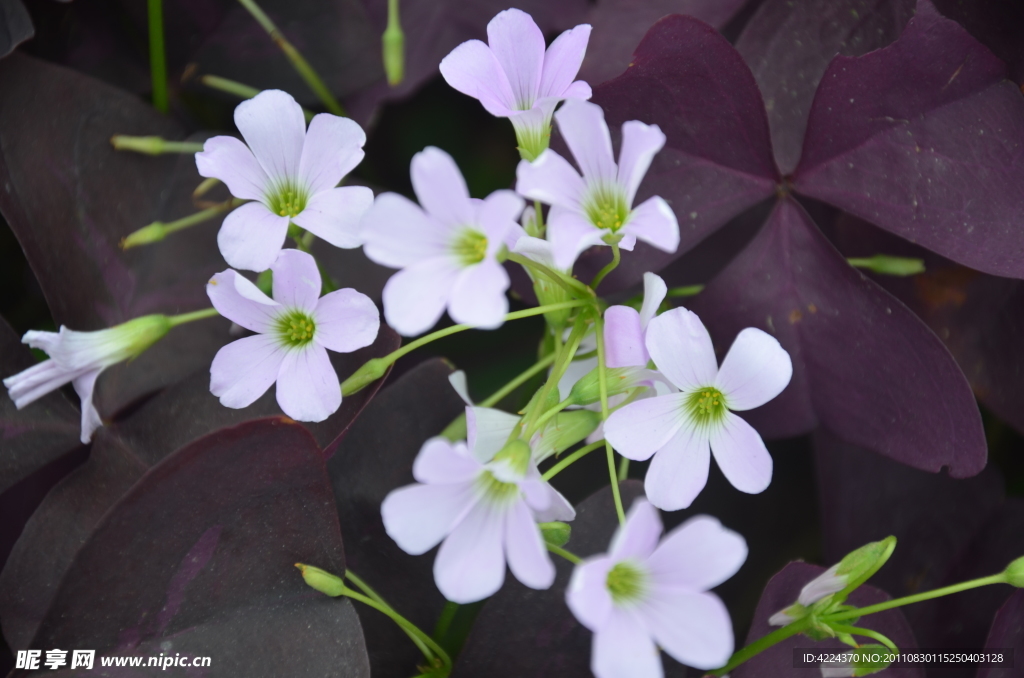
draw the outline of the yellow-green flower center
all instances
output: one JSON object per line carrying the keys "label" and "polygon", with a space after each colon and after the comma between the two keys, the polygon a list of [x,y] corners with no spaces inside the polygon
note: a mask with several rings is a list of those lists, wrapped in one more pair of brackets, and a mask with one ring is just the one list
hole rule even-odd
{"label": "yellow-green flower center", "polygon": [[294,217],[301,213],[306,207],[308,200],[308,193],[288,181],[279,186],[275,192],[268,196],[269,208],[275,214],[281,216]]}
{"label": "yellow-green flower center", "polygon": [[306,313],[301,311],[291,311],[280,317],[277,322],[277,328],[282,341],[287,345],[293,347],[303,347],[312,341],[315,334],[316,327],[314,319]]}
{"label": "yellow-green flower center", "polygon": [[606,586],[614,602],[619,604],[624,603],[634,602],[641,598],[646,588],[646,580],[644,572],[634,564],[627,561],[618,563],[609,570],[606,579]]}
{"label": "yellow-green flower center", "polygon": [[723,420],[727,412],[726,400],[721,392],[713,387],[705,387],[692,392],[686,399],[684,407],[693,420],[700,426],[706,426],[718,423]]}
{"label": "yellow-green flower center", "polygon": [[586,202],[584,207],[587,217],[596,227],[615,233],[624,225],[629,216],[630,210],[624,194],[616,188],[603,188],[594,191]]}
{"label": "yellow-green flower center", "polygon": [[498,504],[507,504],[519,496],[519,489],[516,484],[502,481],[495,477],[490,470],[485,470],[477,477],[477,486],[484,498],[493,503]]}
{"label": "yellow-green flower center", "polygon": [[469,228],[465,228],[457,237],[452,246],[452,250],[455,255],[464,266],[468,266],[480,263],[485,258],[488,245],[487,237],[481,232]]}

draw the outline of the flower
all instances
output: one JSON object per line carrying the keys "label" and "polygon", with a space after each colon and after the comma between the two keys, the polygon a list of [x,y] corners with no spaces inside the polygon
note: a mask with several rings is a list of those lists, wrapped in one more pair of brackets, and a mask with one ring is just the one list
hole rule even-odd
{"label": "flower", "polygon": [[590,557],[575,568],[566,593],[567,605],[579,621],[594,633],[590,666],[597,678],[659,678],[663,675],[658,646],[680,662],[699,669],[713,669],[724,665],[732,654],[734,642],[729,613],[719,598],[707,591],[731,577],[747,558],[747,545],[742,537],[708,516],[694,516],[659,541],[663,528],[656,509],[641,498],[631,507],[625,524],[616,531],[608,554]]}
{"label": "flower", "polygon": [[509,118],[515,128],[521,153],[528,161],[536,158],[548,145],[552,113],[558,102],[567,99],[590,99],[591,89],[587,82],[573,81],[582,63],[592,26],[584,24],[562,33],[546,51],[543,34],[530,16],[518,9],[508,9],[497,14],[487,25],[488,45],[476,39],[464,42],[443,59],[440,65],[442,75],[451,87],[478,100],[493,116]]}
{"label": "flower", "polygon": [[69,330],[63,324],[58,332],[30,331],[23,336],[23,343],[46,352],[50,358],[2,381],[18,410],[70,382],[81,400],[81,443],[89,443],[93,433],[103,423],[92,401],[96,381],[100,373],[106,368],[139,355],[168,332],[172,323],[167,316],[157,314],[140,317],[109,329],[87,332]]}
{"label": "flower", "polygon": [[259,334],[232,342],[219,350],[211,366],[211,391],[228,408],[244,408],[251,404],[277,382],[277,402],[285,414],[295,420],[320,422],[339,409],[342,397],[337,376],[326,350],[347,353],[369,345],[376,339],[379,327],[379,313],[373,302],[366,296],[352,289],[342,289],[320,297],[321,277],[312,255],[291,249],[281,251],[272,267],[274,300],[270,299],[251,282],[231,269],[217,274],[208,282],[207,293],[218,312],[242,327]]}
{"label": "flower", "polygon": [[635,121],[624,122],[618,167],[614,161],[609,131],[599,106],[584,101],[568,100],[555,116],[559,129],[582,172],[582,178],[563,157],[550,149],[546,150],[533,162],[521,161],[517,170],[517,192],[529,198],[550,204],[547,230],[559,268],[569,268],[581,252],[591,246],[618,242],[621,248],[631,251],[637,238],[667,252],[674,252],[679,245],[679,230],[675,215],[663,199],[655,196],[632,209],[637,189],[654,156],[665,144],[665,136],[657,126]]}
{"label": "flower", "polygon": [[634,367],[646,367],[650,359],[645,343],[647,327],[656,314],[667,293],[667,287],[662,278],[653,273],[647,272],[644,276],[644,296],[642,306],[639,312],[632,307],[620,305],[611,306],[605,312],[604,336],[606,349],[606,365],[611,368]]}
{"label": "flower", "polygon": [[335,187],[362,159],[365,134],[361,127],[350,119],[322,113],[313,117],[307,132],[302,107],[287,92],[266,90],[235,108],[234,120],[246,143],[229,136],[216,136],[206,141],[202,152],[196,154],[196,162],[200,176],[216,178],[224,182],[235,197],[253,201],[242,205],[226,217],[218,235],[218,246],[227,263],[235,268],[262,272],[270,267],[285,241],[291,223],[338,247],[351,248],[360,246],[358,231],[360,219],[373,202],[372,190],[365,187]]}
{"label": "flower", "polygon": [[383,291],[385,317],[389,325],[405,336],[418,335],[434,325],[447,307],[454,321],[488,329],[500,326],[509,307],[505,292],[509,286],[509,276],[496,257],[502,247],[513,245],[523,231],[516,221],[524,206],[523,200],[512,191],[498,190],[482,201],[471,199],[464,180],[453,159],[441,149],[428,147],[413,157],[411,169],[413,187],[422,207],[395,193],[381,193],[363,219],[364,248],[368,257],[377,263],[402,270],[389,279]]}
{"label": "flower", "polygon": [[658,369],[680,392],[634,402],[614,412],[605,423],[606,438],[622,455],[634,460],[644,460],[655,454],[647,473],[644,488],[652,504],[666,511],[688,507],[707,482],[711,452],[725,476],[738,490],[756,494],[766,489],[772,477],[772,460],[759,435],[748,423],[730,411],[750,410],[767,402],[784,390],[792,375],[791,359],[775,338],[756,328],[746,328],[739,333],[719,369],[708,331],[693,312],[678,307],[652,319],[648,325],[645,345]]}
{"label": "flower", "polygon": [[413,464],[413,476],[419,482],[390,492],[380,507],[386,531],[402,550],[414,555],[423,554],[443,540],[434,563],[434,578],[441,593],[452,602],[469,603],[495,594],[504,581],[506,562],[517,580],[534,589],[546,589],[554,582],[555,570],[548,555],[537,522],[573,520],[576,512],[563,496],[541,478],[528,446],[522,439],[506,444],[509,415],[480,418],[488,408],[467,407],[468,444],[434,437],[425,443]]}

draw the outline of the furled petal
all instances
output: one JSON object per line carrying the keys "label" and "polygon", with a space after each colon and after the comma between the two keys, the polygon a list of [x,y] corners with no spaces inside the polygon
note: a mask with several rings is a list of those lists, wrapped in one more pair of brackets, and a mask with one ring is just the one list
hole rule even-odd
{"label": "furled petal", "polygon": [[618,183],[626,189],[627,205],[632,205],[638,188],[650,165],[653,158],[665,145],[666,137],[657,125],[648,125],[636,120],[624,122],[622,129],[622,138],[617,177]]}
{"label": "furled petal", "polygon": [[648,501],[641,498],[634,502],[627,515],[625,524],[617,528],[609,549],[609,556],[618,561],[630,559],[642,562],[648,558],[655,550],[663,530],[663,526],[657,511]]}
{"label": "furled petal", "polygon": [[646,272],[643,277],[644,285],[644,296],[642,306],[639,313],[640,321],[643,330],[645,331],[650,322],[656,315],[661,304],[664,300],[667,294],[667,287],[663,279],[659,276],[650,272]]}
{"label": "furled petal", "polygon": [[715,384],[725,396],[729,409],[739,411],[753,409],[773,399],[783,391],[791,379],[793,370],[791,358],[787,352],[774,337],[757,328],[746,328],[739,333],[723,361]]}
{"label": "furled petal", "polygon": [[613,156],[610,135],[601,106],[577,99],[569,99],[555,115],[559,130],[570,149],[589,187],[599,183],[609,184],[616,181],[617,171]]}
{"label": "furled petal", "polygon": [[478,264],[469,267],[461,271],[452,289],[449,306],[449,313],[454,321],[485,329],[495,329],[504,323],[504,316],[508,313],[508,300],[505,293],[509,286],[509,277],[503,266],[493,259],[486,259]]}
{"label": "furled petal", "polygon": [[644,342],[643,330],[639,313],[633,308],[625,306],[610,306],[605,313],[604,337],[606,348],[606,362],[608,367],[615,368],[633,366],[645,366],[649,358]]}
{"label": "furled petal", "polygon": [[548,148],[540,154],[532,163],[522,159],[517,167],[517,176],[516,191],[525,197],[551,205],[556,205],[573,210],[579,211],[582,197],[586,189],[586,185],[581,177],[565,158]]}
{"label": "furled petal", "polygon": [[476,211],[472,205],[465,181],[457,165],[450,155],[438,148],[430,146],[414,156],[411,165],[411,178],[413,187],[420,204],[427,213],[447,227],[460,227],[475,223]]}
{"label": "furled petal", "polygon": [[481,470],[481,466],[470,454],[464,442],[452,443],[444,438],[439,437],[430,439],[423,445],[413,464],[413,477],[421,483],[447,485],[472,481]]}
{"label": "furled petal", "polygon": [[549,484],[545,482],[546,489],[549,495],[548,508],[541,511],[534,510],[534,517],[537,522],[564,521],[571,521],[575,519],[576,515],[575,509],[569,501],[559,492]]}
{"label": "furled petal", "polygon": [[523,110],[530,108],[537,96],[541,82],[541,76],[545,60],[545,43],[543,35],[531,16],[517,9],[509,9],[498,13],[487,25],[488,45],[507,76],[518,109]]}
{"label": "furled petal", "polygon": [[17,409],[21,409],[49,393],[61,387],[90,370],[90,368],[75,369],[62,366],[53,358],[43,361],[3,380],[4,386],[8,388],[9,396],[14,402]]}
{"label": "furled petal", "polygon": [[538,527],[529,508],[525,502],[519,501],[505,514],[505,550],[509,568],[517,579],[526,586],[536,589],[547,589],[552,585],[555,575],[555,568],[549,557]]}
{"label": "furled petal", "polygon": [[249,200],[264,200],[269,187],[270,181],[263,169],[251,151],[242,141],[230,136],[217,136],[206,140],[203,151],[196,154],[196,164],[200,176],[218,179],[223,182],[234,197]]}
{"label": "furled petal", "polygon": [[373,194],[370,188],[358,186],[331,188],[315,194],[300,213],[292,218],[293,222],[320,238],[337,247],[349,249],[362,245],[362,219],[373,204]]}
{"label": "furled petal", "polygon": [[478,40],[470,40],[459,45],[440,62],[440,72],[450,86],[462,93],[478,99],[487,111],[495,116],[506,117],[513,113],[516,107],[511,85],[500,63],[488,45]]}
{"label": "furled petal", "polygon": [[514,246],[513,251],[526,257],[542,265],[552,269],[558,269],[554,259],[553,252],[549,241],[531,236],[523,236],[518,239]]}
{"label": "furled petal", "polygon": [[487,257],[493,257],[503,245],[513,246],[524,234],[517,222],[525,204],[522,198],[514,192],[509,190],[501,190],[493,192],[479,205],[478,222],[488,240]]}
{"label": "furled petal", "polygon": [[277,400],[284,413],[298,421],[321,422],[340,408],[342,398],[340,386],[336,373],[323,346],[314,342],[301,349],[288,351],[282,365],[277,385]]}
{"label": "furled petal", "polygon": [[243,102],[236,107],[234,115],[235,123],[249,147],[272,182],[296,181],[306,133],[305,120],[301,106],[288,94],[279,90],[264,90],[251,99]]}
{"label": "furled petal", "polygon": [[662,678],[664,674],[659,651],[644,625],[631,610],[613,609],[603,624],[595,633],[593,641],[591,668],[597,678]]}
{"label": "furled petal", "polygon": [[647,348],[658,370],[683,392],[714,385],[718,367],[710,335],[696,314],[684,308],[680,307],[668,311],[651,320],[647,328],[646,339]]}
{"label": "furled petal", "polygon": [[260,202],[250,202],[239,207],[226,216],[219,231],[217,240],[220,252],[229,265],[238,269],[261,271],[269,269],[284,244],[287,233],[289,221],[288,217],[276,215]]}
{"label": "furled petal", "polygon": [[466,411],[467,421],[467,443],[472,454],[481,464],[490,462],[506,443],[510,435],[520,418],[516,415],[492,408],[478,407],[467,407]]}
{"label": "furled petal", "polygon": [[435,546],[446,536],[471,508],[476,500],[472,482],[453,485],[411,485],[394,490],[385,497],[381,507],[381,512],[386,532],[402,550],[412,555],[421,555]]}
{"label": "furled petal", "polygon": [[809,606],[826,596],[846,588],[849,582],[848,577],[839,577],[837,574],[840,564],[838,563],[833,565],[803,587],[797,600],[801,605]]}
{"label": "furled petal", "polygon": [[622,229],[623,233],[633,236],[657,248],[670,253],[675,252],[678,247],[680,238],[678,224],[675,215],[665,201],[660,196],[654,196],[632,210],[628,219]]}
{"label": "furled petal", "polygon": [[93,394],[96,380],[102,370],[93,370],[73,379],[73,386],[81,401],[81,435],[80,439],[83,444],[90,442],[92,435],[96,429],[102,426],[102,421],[93,401]]}
{"label": "furled petal", "polygon": [[450,234],[449,229],[430,217],[416,204],[404,197],[394,193],[384,193],[379,195],[362,219],[361,230],[365,253],[374,262],[394,268],[403,268],[443,254],[447,251]]}
{"label": "furled petal", "polygon": [[653,505],[663,510],[672,511],[687,508],[706,485],[710,466],[710,449],[707,434],[689,424],[680,428],[674,437],[665,444],[654,457],[649,467],[645,480],[645,489],[647,496]]}
{"label": "furled petal", "polygon": [[771,482],[773,462],[759,434],[744,420],[728,411],[722,423],[712,431],[710,444],[715,459],[723,473],[733,486],[742,491],[753,494],[762,492]]}
{"label": "furled petal", "polygon": [[553,207],[549,213],[548,234],[558,268],[564,270],[570,270],[580,253],[592,246],[603,244],[603,237],[607,232],[596,227],[581,214],[570,210]]}
{"label": "furled petal", "polygon": [[459,272],[455,264],[445,257],[427,260],[399,271],[387,281],[382,293],[386,319],[389,325],[404,336],[415,336],[431,328],[442,315]]}
{"label": "furled petal", "polygon": [[[532,476],[519,480],[518,485],[523,498],[528,506],[535,513],[548,511],[551,507],[552,495],[549,491],[549,484],[541,479],[539,472]],[[535,471],[536,467],[532,466],[531,470]]]}
{"label": "furled petal", "polygon": [[746,543],[741,535],[723,527],[717,519],[703,514],[691,518],[671,531],[661,542],[647,561],[650,575],[660,589],[667,587],[693,592],[706,591],[729,579],[745,561],[748,551]]}
{"label": "furled petal", "polygon": [[548,48],[544,58],[543,70],[539,92],[539,96],[563,97],[579,71],[586,51],[591,31],[590,24],[583,24],[566,31],[557,37]]}
{"label": "furled petal", "polygon": [[377,336],[380,324],[379,311],[371,299],[365,295],[351,288],[346,288],[328,294],[318,300],[315,313],[315,322],[316,326],[315,341],[332,351],[347,353],[372,344]]}
{"label": "furled petal", "polygon": [[640,612],[659,646],[679,662],[695,668],[705,670],[717,668],[726,664],[733,652],[734,644],[732,625],[728,612],[721,600],[712,594],[666,591],[658,589],[646,602]]}
{"label": "furled petal", "polygon": [[224,406],[237,409],[246,407],[251,404],[270,388],[278,378],[287,350],[283,348],[275,337],[264,335],[258,335],[240,339],[221,348],[213,359],[210,370],[211,374],[210,390]]}
{"label": "furled petal", "polygon": [[495,593],[503,584],[505,573],[505,556],[503,547],[504,513],[484,500],[476,505],[454,529],[441,546],[434,563],[435,582],[443,595],[450,601],[462,604],[478,601]]}
{"label": "furled petal", "polygon": [[366,141],[365,131],[354,120],[325,113],[321,113],[313,117],[306,132],[299,164],[299,176],[302,182],[313,195],[337,186],[341,179],[359,164],[364,156],[363,147]]}
{"label": "furled petal", "polygon": [[321,290],[321,277],[315,260],[310,254],[294,249],[281,250],[272,268],[272,283],[274,300],[289,309],[297,309],[311,314],[316,308]]}
{"label": "furled petal", "polygon": [[688,420],[683,410],[685,396],[678,394],[646,399],[631,403],[612,413],[607,420],[604,427],[606,438],[623,456],[636,461],[643,461],[665,446]]}
{"label": "furled petal", "polygon": [[207,292],[212,304],[220,314],[238,325],[254,332],[267,333],[273,329],[275,320],[281,309],[280,304],[268,297],[251,282],[232,269],[214,275],[207,285]]}
{"label": "furled petal", "polygon": [[591,631],[597,631],[605,622],[612,610],[612,601],[606,585],[608,571],[615,565],[615,560],[606,556],[596,556],[585,560],[575,567],[566,590],[566,603],[578,621]]}

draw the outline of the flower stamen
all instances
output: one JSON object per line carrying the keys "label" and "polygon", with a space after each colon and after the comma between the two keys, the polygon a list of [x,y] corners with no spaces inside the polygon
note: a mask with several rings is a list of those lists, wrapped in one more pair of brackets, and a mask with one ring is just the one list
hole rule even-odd
{"label": "flower stamen", "polygon": [[301,347],[310,343],[315,335],[316,327],[313,317],[301,311],[291,311],[278,319],[278,332],[280,337],[285,344],[292,347]]}

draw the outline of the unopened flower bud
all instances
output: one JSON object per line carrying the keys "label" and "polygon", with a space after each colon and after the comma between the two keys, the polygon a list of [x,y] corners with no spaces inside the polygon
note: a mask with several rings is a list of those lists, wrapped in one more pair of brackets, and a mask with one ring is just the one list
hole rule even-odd
{"label": "unopened flower bud", "polygon": [[1024,555],[1009,564],[1004,572],[1006,577],[1006,581],[1011,585],[1020,588],[1024,588]]}
{"label": "unopened flower bud", "polygon": [[343,396],[347,396],[356,393],[371,383],[382,377],[387,370],[391,363],[379,358],[375,358],[368,361],[351,375],[341,384],[341,388]]}
{"label": "unopened flower bud", "polygon": [[566,523],[558,521],[554,521],[539,524],[544,541],[548,544],[559,547],[563,546],[569,541],[571,534],[571,526]]}
{"label": "unopened flower bud", "polygon": [[[621,367],[619,368],[606,368],[606,381],[607,393],[609,397],[623,393],[638,387],[650,385],[657,376],[653,371],[638,367]],[[573,405],[584,406],[600,401],[600,387],[599,368],[596,368],[576,382],[571,391],[569,397]]]}
{"label": "unopened flower bud", "polygon": [[127,249],[138,246],[158,242],[164,239],[167,234],[166,224],[162,222],[157,221],[133,232],[124,238],[120,244],[122,249]]}
{"label": "unopened flower bud", "polygon": [[911,258],[882,255],[876,255],[869,258],[851,258],[847,261],[853,266],[871,271],[880,274],[898,276],[909,276],[924,272],[925,268],[923,260],[916,258]]}
{"label": "unopened flower bud", "polygon": [[342,579],[326,571],[316,567],[296,562],[295,566],[299,569],[306,584],[312,588],[331,597],[338,597],[346,588]]}
{"label": "unopened flower bud", "polygon": [[567,412],[561,412],[552,418],[535,436],[532,441],[534,448],[534,461],[538,463],[554,454],[560,453],[589,436],[600,424],[601,418],[599,413],[588,410],[574,410]]}
{"label": "unopened flower bud", "polygon": [[[527,442],[521,439],[515,439],[506,444],[495,456],[493,461],[502,463],[516,476],[523,476],[526,472],[529,466],[531,459],[531,447]],[[501,480],[507,480],[502,477]]]}
{"label": "unopened flower bud", "polygon": [[382,36],[382,43],[383,61],[389,85],[395,86],[401,83],[404,77],[404,34],[401,27],[398,15],[398,0],[389,0],[389,8],[388,25]]}

